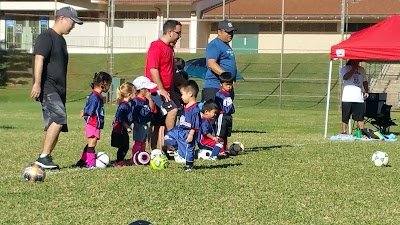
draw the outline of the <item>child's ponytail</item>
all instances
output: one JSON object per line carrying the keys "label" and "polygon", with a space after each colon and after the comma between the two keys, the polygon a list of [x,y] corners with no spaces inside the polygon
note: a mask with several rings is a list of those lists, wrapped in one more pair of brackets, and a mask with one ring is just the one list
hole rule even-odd
{"label": "child's ponytail", "polygon": [[[102,72],[96,72],[94,75],[93,80],[91,84],[91,88],[94,89],[94,87],[103,83],[108,83],[109,85],[112,81],[112,76],[105,72],[101,71]],[[102,88],[103,90],[103,86],[102,84]]]}
{"label": "child's ponytail", "polygon": [[125,82],[117,88],[116,94],[117,96],[116,100],[119,101],[120,101],[126,97],[130,94],[134,94],[135,93],[135,89],[133,84],[129,82]]}

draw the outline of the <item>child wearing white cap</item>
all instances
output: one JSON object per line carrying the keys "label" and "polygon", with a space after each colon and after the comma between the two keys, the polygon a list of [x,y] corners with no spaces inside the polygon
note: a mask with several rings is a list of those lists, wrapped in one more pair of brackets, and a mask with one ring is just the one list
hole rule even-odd
{"label": "child wearing white cap", "polygon": [[138,151],[145,151],[146,145],[146,140],[148,132],[148,124],[152,119],[152,113],[156,113],[156,108],[151,96],[150,90],[156,87],[156,84],[150,81],[147,77],[139,76],[132,82],[136,89],[136,95],[134,99],[132,99],[131,104],[132,120],[133,118],[134,128],[133,137],[134,143],[132,147],[132,158]]}

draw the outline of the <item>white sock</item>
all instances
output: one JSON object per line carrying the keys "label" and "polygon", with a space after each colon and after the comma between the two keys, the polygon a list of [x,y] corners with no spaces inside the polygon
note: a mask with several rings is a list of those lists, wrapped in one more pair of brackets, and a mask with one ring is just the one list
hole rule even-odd
{"label": "white sock", "polygon": [[38,157],[42,158],[45,158],[48,154],[42,154]]}

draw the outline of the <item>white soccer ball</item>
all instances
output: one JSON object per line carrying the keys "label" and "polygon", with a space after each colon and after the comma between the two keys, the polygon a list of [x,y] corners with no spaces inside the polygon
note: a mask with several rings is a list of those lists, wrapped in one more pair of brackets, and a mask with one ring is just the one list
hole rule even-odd
{"label": "white soccer ball", "polygon": [[198,153],[198,157],[199,159],[208,160],[210,157],[212,153],[212,151],[205,149],[200,149]]}
{"label": "white soccer ball", "polygon": [[162,150],[158,149],[153,149],[150,154],[150,159],[153,159],[155,156],[160,154],[165,156],[164,152]]}
{"label": "white soccer ball", "polygon": [[373,153],[371,160],[374,165],[379,167],[386,166],[387,166],[388,162],[389,162],[389,158],[387,153],[385,152],[379,151],[375,151],[377,152]]}
{"label": "white soccer ball", "polygon": [[108,164],[109,166],[110,160],[110,159],[108,155],[104,152],[97,152],[96,155],[96,167],[99,168],[106,168]]}

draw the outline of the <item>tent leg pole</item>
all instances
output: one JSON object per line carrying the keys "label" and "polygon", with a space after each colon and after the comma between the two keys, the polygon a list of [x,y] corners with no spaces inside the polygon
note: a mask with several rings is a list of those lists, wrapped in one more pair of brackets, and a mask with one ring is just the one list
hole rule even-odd
{"label": "tent leg pole", "polygon": [[325,122],[324,134],[324,138],[327,138],[328,119],[329,108],[330,98],[331,83],[332,69],[333,62],[334,61],[330,60],[328,76],[328,81],[327,94],[326,105]]}

